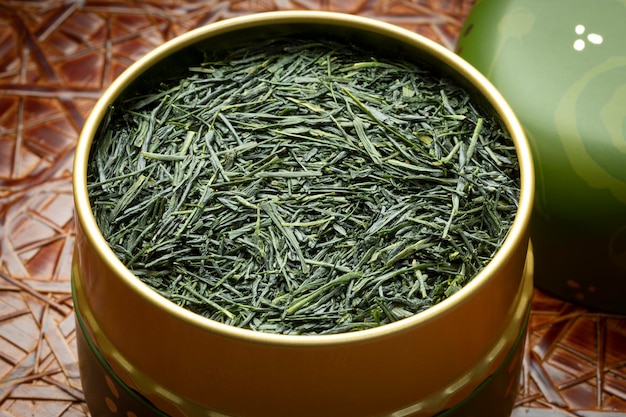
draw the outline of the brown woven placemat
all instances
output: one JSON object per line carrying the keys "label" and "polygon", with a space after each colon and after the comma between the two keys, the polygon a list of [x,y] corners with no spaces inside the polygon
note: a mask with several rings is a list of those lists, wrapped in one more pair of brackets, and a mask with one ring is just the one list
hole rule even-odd
{"label": "brown woven placemat", "polygon": [[[70,270],[74,233],[70,171],[74,146],[84,120],[104,88],[131,63],[156,46],[195,27],[237,15],[263,11],[291,9],[331,10],[363,15],[394,23],[422,34],[451,49],[473,0],[430,0],[378,1],[352,0],[150,1],[8,1],[0,4],[0,416],[87,416],[76,360],[74,323],[70,286]],[[572,416],[626,416],[626,318],[592,311],[567,303],[536,291],[515,417]]]}

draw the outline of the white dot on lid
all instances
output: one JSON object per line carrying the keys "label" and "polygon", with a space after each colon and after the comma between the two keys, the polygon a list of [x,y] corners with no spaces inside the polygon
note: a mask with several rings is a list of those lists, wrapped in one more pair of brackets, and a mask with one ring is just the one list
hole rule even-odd
{"label": "white dot on lid", "polygon": [[579,39],[574,42],[574,49],[578,51],[582,51],[585,47],[585,41],[581,39]]}
{"label": "white dot on lid", "polygon": [[600,44],[603,42],[603,38],[602,36],[598,34],[592,33],[587,36],[587,38],[591,43],[596,44]]}
{"label": "white dot on lid", "polygon": [[585,31],[585,26],[580,24],[576,26],[575,29],[576,34],[580,35],[584,33]]}

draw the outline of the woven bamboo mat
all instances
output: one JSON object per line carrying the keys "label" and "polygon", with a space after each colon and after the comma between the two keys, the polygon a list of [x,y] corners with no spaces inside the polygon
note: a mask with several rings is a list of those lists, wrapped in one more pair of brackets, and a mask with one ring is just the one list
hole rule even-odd
{"label": "woven bamboo mat", "polygon": [[[456,37],[473,0],[261,0],[239,1],[150,0],[122,1],[107,0],[91,1],[74,0],[6,1],[0,4],[0,417],[21,416],[87,416],[76,360],[74,321],[70,288],[70,269],[74,231],[71,186],[71,163],[76,139],[89,111],[105,87],[130,64],[156,46],[195,27],[221,19],[254,12],[290,9],[331,10],[363,15],[394,23],[429,37],[449,48],[454,47]],[[534,299],[521,385],[514,417],[577,416],[585,417],[626,416],[626,318],[591,311],[559,300],[537,291]]]}

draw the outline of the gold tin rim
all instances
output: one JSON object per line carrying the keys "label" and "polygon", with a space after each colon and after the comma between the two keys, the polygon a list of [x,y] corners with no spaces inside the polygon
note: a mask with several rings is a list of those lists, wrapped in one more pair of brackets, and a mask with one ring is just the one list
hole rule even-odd
{"label": "gold tin rim", "polygon": [[[315,11],[274,11],[236,17],[212,23],[190,31],[159,46],[139,59],[114,80],[96,103],[86,121],[77,143],[73,168],[73,188],[76,218],[82,227],[89,242],[108,266],[125,285],[143,298],[184,322],[202,329],[225,336],[257,343],[287,346],[314,346],[353,343],[402,331],[428,321],[462,304],[480,287],[484,286],[520,245],[526,246],[528,238],[527,232],[532,210],[534,194],[534,174],[531,152],[522,127],[512,109],[493,84],[469,63],[447,48],[423,36],[393,24],[366,17],[337,12]],[[231,326],[201,316],[177,305],[159,294],[137,278],[114,254],[98,227],[88,198],[86,174],[91,145],[108,108],[131,83],[158,61],[201,40],[236,30],[277,23],[298,23],[334,25],[373,32],[411,45],[447,66],[471,84],[491,105],[508,131],[516,147],[520,171],[520,195],[516,216],[507,236],[502,245],[485,268],[460,290],[445,300],[413,316],[374,328],[356,332],[327,335],[287,335],[266,333]]]}

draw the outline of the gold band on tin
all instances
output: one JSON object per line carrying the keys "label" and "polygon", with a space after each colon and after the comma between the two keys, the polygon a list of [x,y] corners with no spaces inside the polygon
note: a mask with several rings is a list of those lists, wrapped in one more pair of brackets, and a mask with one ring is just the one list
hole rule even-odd
{"label": "gold band on tin", "polygon": [[[534,260],[531,246],[529,246],[523,277],[512,310],[511,317],[502,336],[484,357],[474,367],[441,390],[413,404],[382,417],[430,417],[445,409],[452,408],[476,389],[501,366],[501,359],[505,357],[514,345],[524,327],[525,318],[529,309],[533,291],[533,278]],[[82,284],[79,269],[75,262],[72,269],[74,294],[77,310],[85,324],[87,335],[94,343],[102,356],[124,384],[140,393],[158,408],[173,416],[198,417],[234,417],[217,412],[166,389],[159,383],[135,366],[119,353],[103,332],[89,309]]]}

